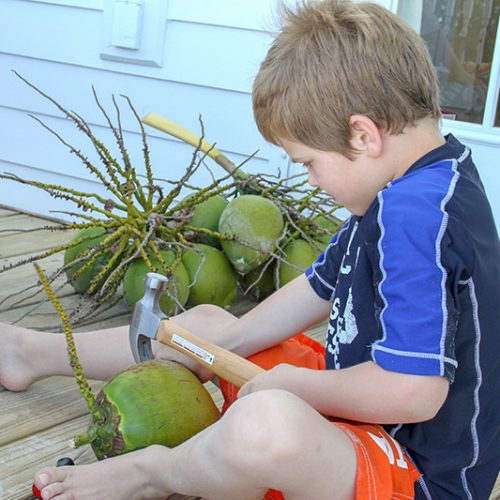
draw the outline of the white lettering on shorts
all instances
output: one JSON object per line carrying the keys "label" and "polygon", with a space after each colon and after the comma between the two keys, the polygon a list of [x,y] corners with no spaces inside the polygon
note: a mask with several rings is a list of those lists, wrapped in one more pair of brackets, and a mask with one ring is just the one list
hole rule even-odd
{"label": "white lettering on shorts", "polygon": [[[390,464],[394,465],[395,462],[397,466],[403,469],[408,469],[408,465],[404,457],[403,451],[399,443],[389,435],[387,435],[387,439],[383,434],[377,435],[373,434],[370,432],[367,433],[387,456]],[[393,448],[396,450],[397,456],[396,461]]]}

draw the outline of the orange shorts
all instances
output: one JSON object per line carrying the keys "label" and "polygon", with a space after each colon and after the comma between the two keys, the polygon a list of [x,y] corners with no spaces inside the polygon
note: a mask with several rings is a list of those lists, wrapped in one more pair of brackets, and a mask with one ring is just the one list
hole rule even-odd
{"label": "orange shorts", "polygon": [[[390,436],[380,425],[372,424],[367,424],[330,418],[331,422],[348,435],[354,446],[357,458],[356,495],[356,500],[404,500],[414,498],[414,483],[421,475],[404,451],[399,443]],[[271,348],[247,358],[267,370],[281,363],[287,363],[292,365],[314,369],[325,369],[325,349],[321,344],[303,334],[299,334],[291,339]],[[220,386],[224,399],[223,412],[237,399],[238,388],[221,379]],[[268,490],[264,500],[281,500],[285,497],[277,490]]]}

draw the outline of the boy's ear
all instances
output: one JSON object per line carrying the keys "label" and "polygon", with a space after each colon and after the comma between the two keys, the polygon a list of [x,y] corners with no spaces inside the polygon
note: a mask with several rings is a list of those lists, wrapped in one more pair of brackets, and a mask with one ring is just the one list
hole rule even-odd
{"label": "boy's ear", "polygon": [[351,116],[350,121],[351,132],[350,145],[361,154],[365,154],[369,157],[374,158],[378,157],[382,153],[383,137],[382,131],[379,128],[371,119],[364,115],[358,114]]}

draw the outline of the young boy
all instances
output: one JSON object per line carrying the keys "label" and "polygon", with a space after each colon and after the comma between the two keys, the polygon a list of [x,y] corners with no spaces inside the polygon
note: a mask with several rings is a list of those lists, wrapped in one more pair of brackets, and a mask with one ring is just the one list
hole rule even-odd
{"label": "young boy", "polygon": [[[241,355],[248,356],[273,348],[252,358],[266,365],[269,352],[286,363],[290,359],[287,353],[309,349],[296,339],[272,348],[311,325],[329,317],[324,371],[319,360],[298,367],[283,363],[254,378],[239,391],[239,397],[218,422],[174,449],[155,446],[91,465],[42,469],[34,477],[44,499],[121,499],[164,498],[174,492],[214,499],[262,498],[269,488],[281,491],[287,499],[487,499],[499,472],[500,439],[498,328],[500,321],[500,245],[489,205],[469,151],[453,137],[440,135],[438,93],[434,70],[423,41],[397,17],[377,5],[340,0],[301,3],[295,11],[284,11],[285,22],[258,73],[253,92],[255,118],[264,138],[283,147],[293,160],[305,164],[311,185],[318,185],[353,214],[315,263],[306,272],[239,319],[216,307],[202,306],[177,316],[176,322]],[[22,390],[38,377],[68,373],[63,336],[35,333],[4,325],[0,341],[0,381],[7,389]],[[77,347],[88,377],[106,379],[133,362],[128,344],[126,327],[77,336]],[[178,355],[156,345],[158,357],[180,360],[197,369]]]}

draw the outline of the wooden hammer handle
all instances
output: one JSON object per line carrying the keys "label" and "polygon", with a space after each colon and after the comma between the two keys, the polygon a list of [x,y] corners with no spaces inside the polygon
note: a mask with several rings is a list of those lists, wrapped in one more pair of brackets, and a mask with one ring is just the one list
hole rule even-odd
{"label": "wooden hammer handle", "polygon": [[169,320],[162,320],[156,336],[156,339],[162,343],[184,354],[203,365],[213,372],[218,376],[239,387],[255,376],[265,371],[260,367],[240,356],[200,338],[179,325]]}

